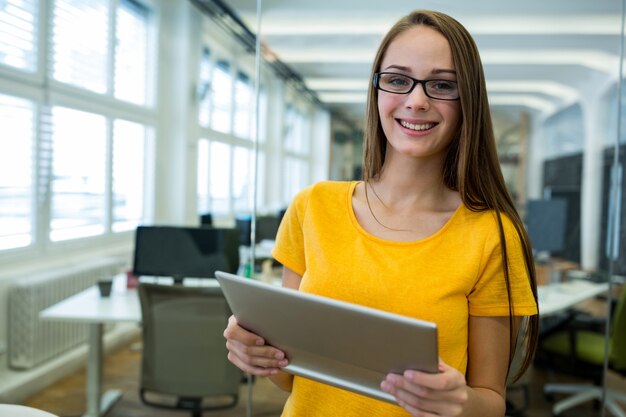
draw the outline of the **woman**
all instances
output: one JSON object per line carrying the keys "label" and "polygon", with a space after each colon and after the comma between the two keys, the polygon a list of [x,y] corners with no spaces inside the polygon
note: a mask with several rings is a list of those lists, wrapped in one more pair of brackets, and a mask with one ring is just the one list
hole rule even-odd
{"label": "woman", "polygon": [[503,416],[505,411],[505,387],[521,317],[529,315],[523,372],[529,363],[537,335],[537,313],[535,276],[528,240],[519,217],[506,190],[497,157],[482,68],[475,44],[465,29],[451,17],[432,11],[416,11],[398,21],[383,40],[374,62],[368,102],[363,182],[321,182],[298,193],[281,223],[273,256],[284,265],[283,286],[436,322],[439,329],[440,372],[436,375],[407,370],[403,375],[389,374],[380,387],[396,397],[399,407],[281,372],[288,362],[285,353],[265,344],[262,337],[243,330],[232,317],[225,332],[230,360],[241,369],[255,375],[269,376],[280,387],[291,392],[282,416],[431,416]]}

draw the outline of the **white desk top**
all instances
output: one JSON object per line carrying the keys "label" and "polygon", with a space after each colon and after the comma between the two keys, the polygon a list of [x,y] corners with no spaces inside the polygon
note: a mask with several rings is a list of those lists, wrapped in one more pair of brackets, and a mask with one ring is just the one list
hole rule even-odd
{"label": "white desk top", "polygon": [[547,316],[569,308],[585,300],[592,298],[605,292],[608,290],[608,283],[597,283],[581,280],[575,280],[566,282],[552,284],[538,287],[539,312],[541,316]]}
{"label": "white desk top", "polygon": [[[126,278],[123,274],[115,277],[110,297],[101,297],[97,286],[91,287],[44,310],[40,314],[41,319],[52,319],[56,320],[105,323],[110,322],[141,322],[141,308],[137,290],[126,288]],[[217,280],[188,279],[185,284],[201,286],[213,286],[218,285]],[[172,282],[170,278],[154,279],[141,279],[146,282]]]}
{"label": "white desk top", "polygon": [[111,293],[110,297],[101,297],[97,286],[93,286],[50,307],[42,311],[39,316],[43,319],[51,319],[69,321],[92,322],[104,323],[109,322],[141,322],[141,307],[136,289],[126,289],[124,280],[116,278]]}
{"label": "white desk top", "polygon": [[261,242],[255,245],[255,259],[272,259],[272,255],[271,253],[273,249],[275,244],[275,240],[262,240]]}

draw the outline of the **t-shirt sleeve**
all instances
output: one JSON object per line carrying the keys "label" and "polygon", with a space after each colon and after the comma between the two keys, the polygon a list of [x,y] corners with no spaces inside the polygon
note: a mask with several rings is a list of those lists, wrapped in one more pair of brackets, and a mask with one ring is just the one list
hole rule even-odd
{"label": "t-shirt sleeve", "polygon": [[304,189],[296,195],[288,207],[282,220],[277,232],[275,245],[271,255],[284,266],[292,270],[302,276],[306,270],[306,262],[304,246],[303,223],[309,198],[312,190],[312,186]]}
{"label": "t-shirt sleeve", "polygon": [[[509,306],[500,245],[500,237],[496,222],[494,218],[493,226],[486,240],[478,279],[468,298],[470,315],[479,316],[509,316]],[[509,277],[512,307],[511,311],[514,316],[523,316],[537,314],[537,306],[531,288],[529,276],[524,259],[524,255],[520,238],[511,220],[504,213],[501,217],[505,236],[509,273]]]}

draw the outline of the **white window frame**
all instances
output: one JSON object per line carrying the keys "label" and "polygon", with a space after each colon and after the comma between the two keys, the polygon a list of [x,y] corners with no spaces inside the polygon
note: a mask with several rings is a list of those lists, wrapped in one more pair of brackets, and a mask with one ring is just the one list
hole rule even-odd
{"label": "white window frame", "polygon": [[[105,231],[103,235],[57,242],[50,242],[50,195],[49,182],[42,167],[51,162],[41,159],[46,156],[41,152],[42,142],[42,113],[46,107],[59,106],[100,114],[105,117],[109,128],[106,133],[106,141],[109,153],[112,145],[113,125],[114,118],[142,124],[147,128],[147,132],[144,167],[144,191],[151,188],[154,180],[154,173],[151,169],[154,165],[149,158],[154,158],[154,144],[150,142],[156,137],[158,125],[156,80],[158,75],[155,70],[148,75],[146,105],[139,105],[123,101],[115,98],[112,76],[109,81],[110,87],[106,94],[98,94],[54,80],[49,70],[51,61],[46,60],[50,46],[49,27],[51,20],[53,3],[45,0],[39,0],[37,48],[37,65],[34,73],[0,64],[0,93],[32,101],[35,109],[34,119],[33,186],[35,192],[32,225],[33,231],[32,244],[27,247],[4,250],[0,251],[0,259],[10,259],[44,253],[63,253],[68,249],[83,248],[92,244],[96,245],[127,239],[129,232],[125,231],[117,233],[112,233],[112,177],[111,156],[107,155],[105,180],[106,184]],[[147,68],[156,68],[157,53],[159,10],[153,0],[132,0],[148,8],[150,15],[148,29],[148,43]],[[152,214],[152,209],[148,206],[150,199],[144,196],[144,210],[146,217]],[[114,16],[121,0],[110,0],[109,6]],[[115,39],[114,24],[110,34]],[[112,61],[109,66],[111,71],[114,65]]]}
{"label": "white window frame", "polygon": [[[254,153],[255,145],[253,135],[253,126],[250,127],[250,137],[241,137],[236,135],[234,127],[236,110],[235,89],[237,74],[241,72],[248,75],[252,89],[252,110],[255,106],[254,87],[254,63],[240,45],[233,44],[230,52],[225,45],[229,44],[224,40],[223,36],[211,28],[208,24],[206,30],[203,47],[208,48],[210,52],[211,68],[214,72],[218,62],[225,61],[229,64],[230,75],[232,80],[231,87],[230,128],[229,132],[216,131],[211,125],[211,113],[214,109],[214,105],[211,100],[209,116],[209,126],[201,126],[199,119],[199,113],[196,118],[197,141],[205,140],[210,144],[216,142],[226,144],[230,149],[230,170],[227,174],[229,179],[229,187],[228,208],[226,212],[212,213],[211,201],[206,204],[201,204],[196,200],[198,215],[205,211],[201,206],[209,207],[214,220],[218,223],[232,223],[238,214],[250,214],[254,208],[254,204],[250,200],[248,209],[241,211],[236,210],[234,198],[234,170],[238,168],[234,166],[235,148],[245,148]],[[257,182],[254,177],[256,169],[250,167],[251,171],[248,177],[248,181],[252,187]],[[199,167],[197,172],[210,172],[210,168]],[[205,160],[210,161],[210,155],[201,157]],[[250,123],[255,123],[254,118],[251,118]],[[199,198],[197,191],[195,199]],[[207,183],[212,183],[208,178]],[[210,88],[207,94],[211,94]],[[260,146],[258,152],[262,152]],[[253,160],[257,160],[253,154]],[[201,148],[196,145],[196,149]],[[210,201],[210,191],[208,191]]]}

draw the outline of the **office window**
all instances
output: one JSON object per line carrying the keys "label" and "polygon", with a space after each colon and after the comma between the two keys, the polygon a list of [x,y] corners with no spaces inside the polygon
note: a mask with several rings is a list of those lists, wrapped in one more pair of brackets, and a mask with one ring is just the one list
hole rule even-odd
{"label": "office window", "polygon": [[252,195],[254,183],[254,167],[253,150],[248,148],[240,147],[235,147],[233,165],[235,168],[233,171],[233,188],[232,192],[233,198],[233,206],[235,213],[242,212],[251,212],[252,208]]}
{"label": "office window", "polygon": [[[268,119],[268,100],[267,93],[263,87],[264,86],[260,86],[259,96],[258,123],[258,130],[259,128],[257,140],[261,145],[267,141]],[[257,123],[256,119],[257,115],[254,111],[252,118],[252,134],[254,138],[256,134]]]}
{"label": "office window", "polygon": [[254,151],[250,148],[232,145],[220,142],[210,142],[205,139],[201,139],[198,144],[198,152],[197,205],[199,213],[210,212],[219,215],[226,215],[241,212],[249,213],[251,209],[252,187],[253,181]]}
{"label": "office window", "polygon": [[52,77],[61,82],[99,93],[107,93],[109,84],[109,51],[111,46],[109,42],[109,30],[111,26],[108,0],[56,0],[54,4],[52,22]]}
{"label": "office window", "polygon": [[231,148],[228,144],[217,142],[212,142],[210,146],[209,160],[210,196],[211,207],[210,211],[216,214],[227,214],[230,210],[230,205],[229,201],[230,197],[231,179],[230,175],[231,171]]}
{"label": "office window", "polygon": [[267,193],[266,184],[271,178],[268,173],[266,162],[266,153],[259,151],[259,152],[256,158],[257,159],[256,168],[256,173],[252,174],[254,179],[256,176],[256,195],[257,211],[265,211],[267,202],[266,197],[266,191]]}
{"label": "office window", "polygon": [[[197,185],[196,192],[198,213],[210,212],[218,216],[233,216],[240,212],[250,212],[252,208],[253,175],[255,126],[255,96],[254,83],[246,73],[240,69],[238,62],[215,58],[212,51],[208,46],[204,46],[199,66],[198,87],[196,93],[198,104],[198,126],[201,132],[198,142],[197,173]],[[260,110],[267,110],[265,94],[260,94]],[[264,149],[259,149],[260,154],[264,153]],[[260,140],[266,139],[264,135]]]}
{"label": "office window", "polygon": [[248,76],[241,72],[238,72],[235,83],[234,124],[234,134],[239,137],[247,139],[251,139],[254,105],[254,93],[252,84]]}
{"label": "office window", "polygon": [[545,133],[543,141],[545,145],[543,150],[545,158],[552,158],[564,155],[569,155],[582,152],[584,148],[584,137],[583,114],[582,109],[580,105],[574,105],[550,117],[545,121],[544,126]]}
{"label": "office window", "polygon": [[288,156],[284,158],[283,175],[284,180],[283,185],[283,201],[288,202],[302,189],[309,184],[308,169],[308,161],[296,157]]}
{"label": "office window", "polygon": [[293,150],[294,146],[292,145],[293,141],[293,137],[295,133],[296,118],[297,114],[293,106],[288,104],[284,114],[284,118],[283,137],[282,136],[283,143],[283,147],[286,151]]}
{"label": "office window", "polygon": [[285,155],[282,166],[283,190],[282,198],[285,203],[289,202],[299,190],[309,185],[310,181],[309,175],[310,133],[309,123],[305,115],[293,105],[288,105],[286,110],[283,140],[283,147]]}
{"label": "office window", "polygon": [[197,209],[198,213],[205,213],[210,212],[211,207],[210,200],[210,162],[209,164],[210,146],[209,141],[205,139],[200,139],[198,143],[197,178]]}
{"label": "office window", "polygon": [[[151,3],[140,0],[0,0],[0,66],[32,73],[42,77],[5,77],[6,71],[0,73],[0,90],[12,83],[26,97],[16,97],[7,91],[0,91],[0,123],[3,133],[0,137],[0,250],[31,247],[40,253],[56,242],[107,235],[128,230],[145,221],[146,171],[149,145],[155,136],[157,115],[151,101],[156,97],[155,66],[157,32]],[[48,50],[39,62],[42,44]],[[137,105],[120,107],[120,100]],[[46,39],[37,30],[45,26]]]}
{"label": "office window", "polygon": [[141,124],[123,120],[115,120],[113,127],[113,163],[112,167],[113,201],[112,231],[117,232],[134,229],[140,224],[144,214],[145,156],[146,143],[153,134],[153,130]]}
{"label": "office window", "polygon": [[4,133],[0,137],[0,250],[29,246],[32,242],[34,195],[32,158],[33,154],[34,134],[33,130],[34,122],[34,104],[30,101],[0,94],[0,124]]}
{"label": "office window", "polygon": [[[113,15],[110,11],[111,0],[55,0],[52,12],[52,39],[51,43],[52,59],[52,77],[57,81],[97,93],[111,95],[118,99],[140,105],[148,105],[149,80],[153,79],[149,71],[149,34],[150,14],[148,9],[133,0],[120,0]],[[115,26],[114,41],[110,39]]]}
{"label": "office window", "polygon": [[304,115],[293,106],[289,105],[287,108],[285,118],[285,132],[283,137],[284,143],[284,149],[292,153],[303,154],[308,152],[307,120]]}
{"label": "office window", "polygon": [[211,100],[212,97],[211,92],[211,85],[212,65],[210,48],[209,50],[206,46],[203,50],[200,64],[199,77],[198,99],[199,103],[198,105],[199,111],[198,118],[199,124],[203,127],[209,127],[210,120]]}
{"label": "office window", "polygon": [[[103,95],[102,114],[82,111],[81,97],[72,105],[76,108],[54,107],[50,111],[52,169],[49,194],[50,206],[48,233],[52,242],[105,234],[109,231],[118,232],[132,229],[141,222],[144,213],[145,149],[147,139],[154,131],[146,125],[113,118],[106,112],[116,106],[111,97],[142,106],[148,105],[149,98],[153,96],[149,60],[151,53],[149,37],[154,35],[150,31],[151,12],[138,2],[131,0],[56,0],[51,6],[50,76],[56,81]],[[64,94],[56,91],[56,87],[51,85],[52,94]]]}
{"label": "office window", "polygon": [[148,104],[148,60],[149,56],[148,39],[149,12],[146,8],[131,0],[121,0],[117,9],[115,63],[115,98],[140,105]]}
{"label": "office window", "polygon": [[210,125],[212,129],[225,133],[231,133],[231,128],[232,98],[233,98],[232,89],[232,77],[230,73],[230,64],[225,61],[219,61],[213,71],[212,84],[211,82],[212,99],[211,120]]}
{"label": "office window", "polygon": [[61,107],[53,107],[51,112],[52,130],[52,167],[50,239],[56,241],[97,235],[104,233],[105,216],[106,156],[106,141],[107,129],[105,116]]}
{"label": "office window", "polygon": [[11,67],[30,72],[36,71],[37,57],[37,41],[38,31],[37,10],[38,0],[14,0],[0,2],[0,63]]}

